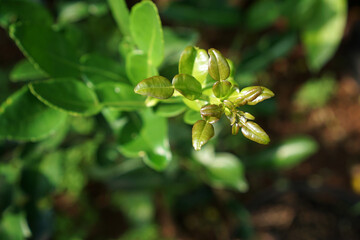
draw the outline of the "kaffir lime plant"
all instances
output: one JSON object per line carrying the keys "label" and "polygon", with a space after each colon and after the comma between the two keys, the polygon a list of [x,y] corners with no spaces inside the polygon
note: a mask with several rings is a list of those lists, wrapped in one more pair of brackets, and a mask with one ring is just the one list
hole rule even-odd
{"label": "kaffir lime plant", "polygon": [[274,96],[274,93],[266,87],[258,86],[252,86],[241,89],[235,84],[234,77],[234,72],[231,61],[223,56],[218,50],[212,48],[208,50],[208,54],[204,49],[190,46],[185,49],[181,55],[179,63],[179,74],[173,77],[172,82],[162,76],[154,76],[143,80],[136,85],[135,92],[142,95],[159,99],[167,99],[175,95],[181,95],[185,104],[191,108],[200,112],[202,119],[197,121],[193,126],[192,131],[192,143],[195,150],[200,150],[202,146],[214,136],[214,128],[213,124],[219,120],[224,114],[232,126],[232,134],[237,135],[240,129],[244,137],[261,144],[268,144],[271,140],[266,133],[258,124],[253,121],[255,117],[249,113],[241,110],[241,106],[248,105],[254,105]]}

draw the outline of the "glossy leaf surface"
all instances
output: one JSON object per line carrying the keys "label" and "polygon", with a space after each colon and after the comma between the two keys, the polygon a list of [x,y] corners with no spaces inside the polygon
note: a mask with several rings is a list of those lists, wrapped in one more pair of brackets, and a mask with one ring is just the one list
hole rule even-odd
{"label": "glossy leaf surface", "polygon": [[174,89],[170,81],[164,77],[160,76],[156,76],[145,79],[136,85],[134,91],[139,94],[156,98],[161,99],[165,99],[169,98],[173,95]]}
{"label": "glossy leaf surface", "polygon": [[10,30],[9,30],[11,38],[15,41],[17,45],[27,58],[34,64],[52,77],[80,77],[80,68],[79,59],[74,48],[66,40],[60,33],[53,30],[50,25],[38,24],[37,25],[27,22],[11,25]]}
{"label": "glossy leaf surface", "polygon": [[214,84],[212,88],[214,95],[218,98],[223,98],[227,96],[230,93],[232,85],[229,81],[225,80],[226,81],[218,81]]}
{"label": "glossy leaf surface", "polygon": [[214,135],[214,129],[213,125],[209,123],[204,120],[198,120],[194,125],[192,129],[192,143],[195,150],[200,150],[202,146],[210,140]]}
{"label": "glossy leaf surface", "polygon": [[191,75],[202,84],[204,83],[208,74],[208,65],[209,57],[207,53],[204,49],[200,49],[195,47],[190,46],[185,48],[181,55],[179,62],[179,73],[187,74]]}
{"label": "glossy leaf surface", "polygon": [[266,133],[257,123],[249,121],[248,120],[244,126],[242,126],[241,130],[244,136],[247,138],[260,144],[267,144],[270,142],[270,138],[269,137]]}
{"label": "glossy leaf surface", "polygon": [[65,111],[70,114],[77,115],[90,115],[95,114],[99,111],[101,107],[99,103],[96,95],[94,91],[86,86],[85,84],[75,79],[69,78],[64,79],[54,79],[40,82],[36,82],[29,84],[30,91],[41,101],[47,105],[51,107]]}
{"label": "glossy leaf surface", "polygon": [[172,83],[175,89],[179,92],[185,97],[190,100],[194,100],[200,97],[202,93],[202,89],[201,85],[195,78],[190,75],[186,74],[178,74],[173,78]]}
{"label": "glossy leaf surface", "polygon": [[218,50],[212,48],[208,50],[208,52],[210,57],[209,62],[208,70],[211,77],[216,81],[225,80],[229,77],[230,73],[230,68],[228,63],[226,59]]}
{"label": "glossy leaf surface", "polygon": [[22,141],[28,140],[29,141],[36,141],[45,138],[52,134],[63,125],[66,119],[66,114],[57,110],[50,108],[41,102],[34,96],[30,92],[27,87],[24,87],[17,91],[4,102],[2,104],[0,108],[0,137],[3,138]]}
{"label": "glossy leaf surface", "polygon": [[147,55],[151,64],[156,67],[160,65],[163,59],[164,55],[164,42],[162,28],[156,5],[150,1],[143,1],[138,3],[132,8],[130,16],[130,29],[133,39],[139,48],[144,51]]}

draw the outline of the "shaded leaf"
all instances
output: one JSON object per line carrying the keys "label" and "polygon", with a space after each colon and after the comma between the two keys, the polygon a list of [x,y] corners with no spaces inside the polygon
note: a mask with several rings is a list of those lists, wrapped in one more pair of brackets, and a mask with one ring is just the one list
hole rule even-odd
{"label": "shaded leaf", "polygon": [[105,82],[107,83],[102,83],[97,85],[95,89],[96,93],[101,104],[105,106],[113,108],[118,110],[129,111],[133,111],[145,107],[144,98],[135,93],[132,86],[124,83]]}
{"label": "shaded leaf", "polygon": [[198,120],[194,125],[192,129],[192,143],[195,150],[200,150],[202,146],[208,142],[214,135],[214,129],[213,125],[209,123],[204,120]]}
{"label": "shaded leaf", "polygon": [[108,0],[108,3],[110,7],[112,14],[121,32],[124,36],[130,36],[129,21],[130,23],[129,11],[125,0]]}
{"label": "shaded leaf", "polygon": [[1,0],[0,17],[0,25],[5,27],[12,23],[18,21],[27,22],[31,22],[34,24],[42,24],[50,26],[53,22],[51,14],[41,5],[30,1],[20,0]]}
{"label": "shaded leaf", "polygon": [[311,24],[307,24],[302,33],[302,39],[306,49],[307,55],[306,55],[309,68],[314,71],[319,70],[334,54],[342,38],[344,32],[347,14],[347,0],[322,0],[318,2],[317,10],[319,10],[313,16]]}
{"label": "shaded leaf", "polygon": [[66,121],[66,114],[64,113],[48,107],[31,94],[27,87],[23,87],[7,99],[0,107],[0,137],[8,139],[24,141],[36,141],[47,137],[57,131]]}
{"label": "shaded leaf", "polygon": [[9,30],[11,38],[15,41],[17,45],[27,58],[34,64],[52,77],[80,77],[80,70],[79,59],[74,48],[73,48],[59,32],[55,32],[50,26],[43,24],[32,24],[28,23],[23,23],[11,25]]}
{"label": "shaded leaf", "polygon": [[137,84],[144,79],[153,76],[158,75],[158,71],[157,70],[152,64],[148,62],[148,58],[146,54],[144,54],[141,52],[137,51],[133,51],[127,55],[126,62],[126,72],[133,85]]}
{"label": "shaded leaf", "polygon": [[25,81],[35,80],[45,78],[48,76],[45,74],[40,70],[36,69],[34,65],[27,60],[25,59],[17,63],[10,73],[10,80],[14,82]]}
{"label": "shaded leaf", "polygon": [[258,153],[252,156],[248,157],[247,161],[245,161],[246,166],[250,169],[261,169],[266,170],[287,169],[293,167],[297,165],[308,158],[316,152],[318,148],[318,144],[315,140],[308,136],[298,136],[286,140],[280,143],[273,147]]}
{"label": "shaded leaf", "polygon": [[248,186],[247,182],[245,178],[245,174],[244,167],[242,161],[232,154],[228,153],[219,153],[215,154],[213,146],[205,146],[202,151],[195,152],[194,159],[204,167],[206,171],[206,177],[207,181],[212,187],[219,188],[223,188],[234,189],[239,191],[244,192],[248,190]]}
{"label": "shaded leaf", "polygon": [[62,110],[70,114],[77,115],[90,115],[98,113],[101,107],[99,103],[96,95],[94,91],[86,86],[85,84],[77,80],[70,78],[65,78],[63,79],[54,79],[40,82],[36,82],[29,84],[29,88],[32,94],[34,94],[39,100],[43,102],[47,105],[54,108]]}
{"label": "shaded leaf", "polygon": [[158,104],[155,108],[155,114],[164,117],[174,117],[184,112],[187,108],[185,104],[181,102],[179,103],[162,103]]}
{"label": "shaded leaf", "polygon": [[82,68],[83,76],[86,80],[94,84],[100,84],[106,82],[120,82],[129,83],[126,74],[125,66],[114,60],[110,58],[96,54],[88,54],[81,57],[81,63],[83,64]]}
{"label": "shaded leaf", "polygon": [[160,99],[165,99],[169,98],[173,95],[174,89],[172,85],[169,80],[164,77],[160,76],[155,76],[145,79],[137,84],[134,90],[137,93],[142,95],[149,96]]}
{"label": "shaded leaf", "polygon": [[167,130],[168,132],[168,126],[166,118],[161,117],[154,114],[151,109],[148,108],[139,112],[139,115],[133,113],[126,118],[127,122],[122,131],[119,137],[119,149],[125,156],[132,157],[141,157],[148,166],[159,171],[165,169],[171,160],[172,157],[169,144]]}
{"label": "shaded leaf", "polygon": [[202,119],[200,114],[199,111],[195,111],[191,109],[190,109],[186,111],[184,115],[184,121],[187,125],[188,124],[192,125],[196,123],[197,121]]}

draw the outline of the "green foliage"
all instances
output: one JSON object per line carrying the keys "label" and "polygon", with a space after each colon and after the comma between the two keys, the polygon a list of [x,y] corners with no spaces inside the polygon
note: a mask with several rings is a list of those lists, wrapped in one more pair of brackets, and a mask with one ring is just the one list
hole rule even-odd
{"label": "green foliage", "polygon": [[[145,79],[138,83],[134,89],[136,93],[160,99],[165,99],[170,98],[173,94],[173,87],[184,96],[184,103],[196,110],[200,109],[201,116],[205,120],[198,120],[194,125],[192,131],[192,142],[195,150],[200,150],[202,146],[214,136],[214,128],[212,124],[219,120],[224,113],[228,119],[232,127],[232,133],[236,135],[240,128],[245,137],[260,144],[268,144],[270,139],[263,129],[258,125],[250,120],[255,120],[252,115],[239,110],[238,108],[247,104],[254,105],[274,96],[273,92],[265,87],[257,86],[247,87],[240,91],[237,85],[233,86],[228,80],[230,77],[230,67],[226,58],[217,49],[209,49],[209,56],[204,56],[205,50],[192,47],[187,47],[183,52],[180,58],[179,67],[180,74],[176,75],[173,79],[172,86],[167,79],[161,76],[155,76]],[[200,79],[213,79],[208,82],[213,83],[212,92],[202,88]],[[195,100],[199,98],[204,101]],[[206,58],[207,63],[203,62]],[[188,122],[193,122],[189,119]]]}
{"label": "green foliage", "polygon": [[335,78],[328,77],[324,77],[319,79],[311,79],[304,83],[301,87],[297,92],[294,97],[295,104],[301,108],[313,109],[324,106],[331,98],[335,92],[336,84]]}
{"label": "green foliage", "polygon": [[26,141],[37,141],[55,133],[58,128],[66,121],[66,114],[64,113],[49,107],[38,101],[36,97],[32,95],[26,86],[7,98],[0,108],[0,137],[10,139]]}
{"label": "green foliage", "polygon": [[[222,0],[172,1],[160,8],[161,14],[173,25],[170,20],[193,24],[242,28],[233,41],[225,30],[223,40],[229,47],[226,52],[235,62],[229,60],[214,48],[207,50],[193,46],[207,42],[195,29],[168,27],[163,29],[156,6],[152,1],[138,1],[130,11],[124,0],[94,1],[62,1],[49,11],[43,5],[26,0],[0,0],[0,23],[26,58],[20,61],[10,70],[8,66],[0,71],[0,163],[0,239],[40,239],[46,236],[56,239],[164,239],[158,221],[163,218],[158,206],[165,209],[165,214],[176,214],[176,221],[183,221],[185,228],[194,215],[182,217],[188,211],[209,204],[218,192],[208,188],[227,189],[226,197],[216,196],[217,202],[222,205],[221,213],[240,223],[235,228],[248,233],[236,237],[249,240],[253,234],[247,210],[234,199],[235,192],[246,192],[250,186],[245,177],[245,171],[287,169],[300,163],[316,152],[317,142],[308,137],[291,138],[270,147],[251,145],[257,153],[249,156],[247,146],[251,144],[243,138],[225,135],[242,133],[246,138],[261,144],[269,144],[270,138],[256,122],[254,116],[268,117],[275,113],[277,103],[273,93],[270,89],[253,84],[254,80],[272,87],[266,69],[278,59],[290,53],[298,42],[298,33],[306,49],[309,67],[315,70],[321,68],[336,50],[343,27],[345,5],[328,0],[316,4],[311,1],[286,1],[272,0],[251,2],[247,10],[240,4],[237,9],[227,5]],[[323,78],[307,82],[296,95],[295,101],[297,105],[322,106],[331,96],[335,87],[334,79]],[[99,236],[114,223],[120,227],[118,236]],[[273,28],[280,17],[288,19],[288,27],[279,31]],[[210,223],[222,225],[223,218],[210,213]],[[323,9],[317,18],[314,26],[308,27],[319,8]],[[328,45],[324,36],[334,27]],[[229,152],[216,152],[215,149],[224,149]],[[107,216],[109,209],[115,216]],[[238,55],[236,49],[244,50]]]}
{"label": "green foliage", "polygon": [[100,105],[96,95],[94,91],[89,88],[83,83],[75,79],[69,78],[65,78],[63,79],[51,79],[46,81],[38,82],[34,82],[29,84],[29,88],[32,94],[45,104],[56,109],[62,110],[70,114],[77,115],[89,115],[96,114],[100,109]]}

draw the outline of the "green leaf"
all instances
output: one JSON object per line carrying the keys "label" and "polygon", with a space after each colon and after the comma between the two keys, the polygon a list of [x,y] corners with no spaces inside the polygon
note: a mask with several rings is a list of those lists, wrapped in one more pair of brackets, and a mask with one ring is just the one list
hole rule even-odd
{"label": "green leaf", "polygon": [[100,84],[106,82],[120,82],[129,83],[126,74],[125,66],[114,60],[113,59],[96,54],[88,54],[81,57],[81,62],[83,65],[82,70],[84,78],[89,81],[95,85]]}
{"label": "green leaf", "polygon": [[164,117],[174,117],[179,115],[185,111],[187,107],[186,106],[184,103],[180,102],[181,103],[161,103],[156,106],[154,110],[156,115]]}
{"label": "green leaf", "polygon": [[213,125],[203,120],[198,120],[194,125],[192,129],[192,142],[193,146],[196,151],[200,150],[202,146],[208,142],[214,135],[214,129]]}
{"label": "green leaf", "polygon": [[206,171],[206,178],[210,185],[216,188],[228,188],[237,190],[241,192],[245,192],[248,190],[248,186],[247,182],[245,178],[245,173],[243,163],[235,155],[228,153],[219,153],[215,154],[213,146],[206,146],[203,150],[199,152],[195,152],[194,159],[204,167]]}
{"label": "green leaf", "polygon": [[163,62],[162,69],[166,69],[167,68],[163,66],[173,65],[171,64],[176,64],[176,68],[178,65],[179,59],[181,55],[181,53],[187,46],[191,45],[195,45],[199,38],[199,34],[197,31],[190,29],[175,29],[168,27],[164,27],[163,31],[164,35],[164,47],[165,45],[164,53],[165,57]]}
{"label": "green leaf", "polygon": [[310,109],[318,108],[324,106],[331,98],[335,93],[337,89],[337,85],[336,80],[332,77],[328,77],[326,76],[319,79],[311,79],[305,82],[296,93],[294,97],[294,100],[297,106],[301,108]]}
{"label": "green leaf", "polygon": [[202,84],[204,83],[208,74],[208,67],[209,57],[206,51],[203,49],[196,48],[196,47],[189,46],[184,49],[184,50],[181,55],[179,63],[179,73],[182,74],[187,74],[192,76]]}
{"label": "green leaf", "polygon": [[248,105],[256,105],[256,104],[272,97],[276,95],[269,89],[265,87],[262,87],[261,85],[261,94],[254,99],[247,102]]}
{"label": "green leaf", "polygon": [[194,100],[198,98],[202,95],[202,89],[201,85],[195,78],[190,75],[186,74],[178,74],[173,78],[172,83],[175,89],[185,97],[190,100]]}
{"label": "green leaf", "polygon": [[278,6],[280,5],[281,7],[281,1],[275,0],[259,0],[261,1],[256,1],[249,9],[245,17],[246,27],[251,30],[260,30],[269,26],[274,23],[277,18],[280,17],[282,9]]}
{"label": "green leaf", "polygon": [[320,0],[317,7],[318,11],[313,15],[313,21],[305,27],[302,33],[302,39],[306,49],[307,55],[307,61],[310,69],[317,72],[334,54],[342,38],[345,27],[347,15],[347,0]]}
{"label": "green leaf", "polygon": [[66,121],[66,114],[64,113],[48,107],[31,94],[27,87],[23,87],[7,99],[0,107],[0,137],[8,139],[24,141],[26,140],[35,141],[45,138],[57,131]]}
{"label": "green leaf", "polygon": [[3,240],[23,240],[31,236],[31,233],[27,224],[25,214],[21,213],[12,213],[8,211],[7,211],[1,219],[0,226],[0,238]]}
{"label": "green leaf", "polygon": [[174,91],[174,89],[170,81],[164,77],[160,76],[156,76],[145,79],[136,85],[136,86],[134,90],[135,92],[142,95],[149,96],[160,99],[165,99],[169,98],[173,95]]}
{"label": "green leaf", "polygon": [[127,122],[122,131],[119,137],[119,149],[125,156],[132,157],[140,156],[148,166],[158,171],[164,170],[170,162],[172,158],[167,134],[168,126],[166,118],[161,117],[154,114],[151,109],[148,108],[143,111],[140,111],[140,117],[133,113],[127,119],[126,117]]}
{"label": "green leaf", "polygon": [[129,11],[125,0],[108,0],[108,3],[110,7],[112,14],[121,32],[124,36],[130,36],[129,21],[130,23],[129,16]]}
{"label": "green leaf", "polygon": [[252,156],[248,157],[247,161],[245,161],[247,168],[252,169],[274,170],[281,169],[288,169],[293,167],[297,165],[303,161],[307,159],[316,152],[318,148],[318,144],[315,140],[308,136],[298,136],[286,140],[280,143],[273,147],[258,153]]}
{"label": "green leaf", "polygon": [[57,22],[62,25],[71,23],[79,21],[89,16],[90,15],[89,10],[89,4],[85,2],[69,2],[71,3],[67,3],[62,6],[60,11],[59,12]]}
{"label": "green leaf", "polygon": [[55,32],[50,26],[43,24],[32,24],[28,22],[27,23],[23,23],[11,25],[9,30],[11,38],[15,41],[17,45],[24,54],[33,64],[37,65],[36,67],[41,69],[52,77],[80,77],[80,70],[79,59],[74,48],[73,48],[59,32]]}
{"label": "green leaf", "polygon": [[225,80],[226,81],[218,81],[214,84],[212,88],[214,95],[218,98],[223,98],[227,96],[230,92],[232,87],[232,85],[229,81]]}
{"label": "green leaf", "polygon": [[199,111],[195,111],[191,109],[190,109],[186,111],[184,115],[184,122],[187,124],[192,125],[196,123],[197,121],[202,119],[200,114]]}
{"label": "green leaf", "polygon": [[133,38],[137,46],[147,54],[149,61],[153,66],[158,67],[162,62],[164,55],[164,42],[162,28],[156,5],[150,1],[143,1],[138,3],[131,9],[130,20],[130,30]]}
{"label": "green leaf", "polygon": [[211,77],[216,81],[225,80],[229,77],[230,73],[230,68],[228,63],[226,59],[218,50],[212,48],[208,50],[208,52],[210,57],[208,70]]}
{"label": "green leaf", "polygon": [[22,0],[1,0],[0,17],[0,25],[6,27],[12,23],[17,21],[26,22],[30,22],[34,24],[41,24],[50,26],[53,22],[50,12],[45,9],[42,5],[30,1]]}
{"label": "green leaf", "polygon": [[158,71],[157,70],[152,64],[148,62],[148,58],[146,54],[144,54],[141,52],[137,51],[133,51],[127,55],[126,68],[126,72],[133,85],[137,84],[144,79],[153,76],[158,75]]}
{"label": "green leaf", "polygon": [[47,77],[46,73],[45,75],[41,70],[36,69],[34,65],[29,62],[28,60],[24,59],[17,63],[10,73],[10,80],[14,82],[27,81],[42,79]]}
{"label": "green leaf", "polygon": [[248,121],[242,126],[241,130],[244,136],[247,138],[260,144],[267,144],[270,142],[270,138],[269,137],[263,129],[257,124],[254,122]]}
{"label": "green leaf", "polygon": [[118,110],[129,111],[133,111],[145,107],[144,98],[134,93],[133,87],[127,84],[122,83],[106,82],[96,86],[95,90],[101,104],[105,106],[113,108]]}
{"label": "green leaf", "polygon": [[255,46],[244,52],[241,63],[237,70],[238,73],[237,78],[241,78],[245,76],[251,77],[252,74],[265,70],[272,62],[289,53],[292,48],[296,45],[298,40],[296,32],[288,32],[283,34],[275,34],[271,35],[267,34],[263,37],[258,40]]}
{"label": "green leaf", "polygon": [[53,79],[46,81],[30,83],[29,88],[31,92],[35,96],[41,101],[47,105],[56,109],[62,110],[70,114],[77,115],[92,115],[98,113],[101,107],[99,103],[96,95],[93,90],[89,88],[83,83],[75,79],[69,78],[65,78],[63,79]]}

